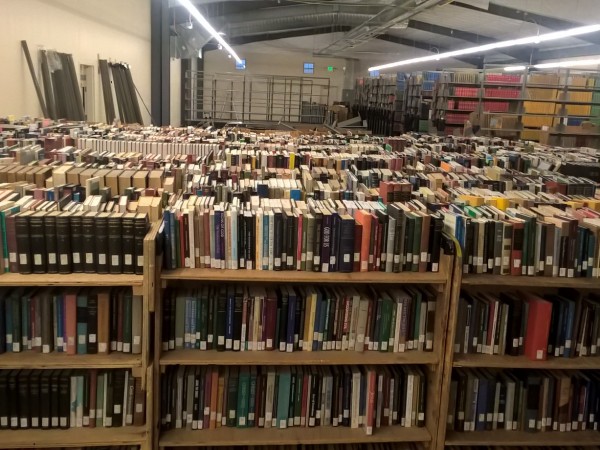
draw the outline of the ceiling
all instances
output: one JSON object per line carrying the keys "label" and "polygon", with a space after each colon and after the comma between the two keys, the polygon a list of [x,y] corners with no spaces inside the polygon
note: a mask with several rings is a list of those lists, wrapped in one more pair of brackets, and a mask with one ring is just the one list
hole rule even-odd
{"label": "ceiling", "polygon": [[[315,55],[332,56],[357,59],[366,63],[382,63],[493,42],[600,22],[600,9],[597,0],[321,0],[239,0],[229,1],[193,0],[197,7],[236,50],[268,51],[277,48],[293,51],[310,52]],[[581,56],[600,55],[600,32],[536,45],[515,47],[496,53],[466,57],[448,61],[445,65],[470,67],[488,63],[518,64]],[[207,50],[216,48],[216,44],[197,26],[189,30],[189,14],[175,0],[171,0],[172,38],[194,53],[203,46]]]}

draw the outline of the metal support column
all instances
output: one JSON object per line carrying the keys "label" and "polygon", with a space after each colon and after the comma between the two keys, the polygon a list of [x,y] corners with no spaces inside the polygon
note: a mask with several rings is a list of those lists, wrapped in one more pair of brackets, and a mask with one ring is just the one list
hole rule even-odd
{"label": "metal support column", "polygon": [[169,9],[167,0],[151,0],[151,102],[152,120],[154,125],[169,125],[170,121],[170,46]]}

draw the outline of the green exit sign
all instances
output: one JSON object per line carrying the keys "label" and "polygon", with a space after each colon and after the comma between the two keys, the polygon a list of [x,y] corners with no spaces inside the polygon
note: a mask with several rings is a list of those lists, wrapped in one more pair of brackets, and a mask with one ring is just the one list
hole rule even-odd
{"label": "green exit sign", "polygon": [[327,68],[328,72],[332,72],[334,71],[334,67],[332,66],[328,66]]}

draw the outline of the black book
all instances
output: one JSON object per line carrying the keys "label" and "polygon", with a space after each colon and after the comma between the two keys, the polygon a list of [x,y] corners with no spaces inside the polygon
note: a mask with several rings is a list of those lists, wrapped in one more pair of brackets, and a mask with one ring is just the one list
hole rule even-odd
{"label": "black book", "polygon": [[[0,370],[0,398],[8,400],[10,399],[9,384],[9,371],[5,370]],[[10,402],[9,401],[0,401],[0,429],[9,429]]]}
{"label": "black book", "polygon": [[97,338],[98,328],[98,299],[97,292],[91,291],[88,295],[87,322],[88,342],[87,349],[87,353],[92,354],[98,353],[98,342]]}
{"label": "black book", "polygon": [[340,263],[339,257],[339,253],[341,230],[341,220],[340,216],[337,212],[333,211],[332,214],[333,217],[332,222],[332,228],[330,248],[330,272],[338,272]]}
{"label": "black book", "polygon": [[24,274],[28,274],[32,273],[33,268],[31,254],[30,222],[29,220],[34,211],[25,211],[27,212],[18,213],[15,217],[15,226],[17,249],[19,273]]}
{"label": "black book", "polygon": [[42,353],[51,353],[54,349],[54,337],[52,319],[53,310],[52,301],[52,295],[46,291],[41,293],[40,292],[38,306],[41,306],[41,327],[42,349]]}
{"label": "black book", "polygon": [[537,430],[537,423],[538,411],[540,403],[541,381],[540,377],[536,376],[528,376],[527,381],[526,394],[527,392],[526,400],[525,419],[524,423],[525,431],[534,432]]}
{"label": "black book", "polygon": [[431,250],[431,255],[430,259],[428,263],[428,271],[435,272],[439,272],[439,266],[441,251],[441,242],[443,230],[443,218],[438,215],[433,215],[431,222],[432,232],[430,238],[430,242],[429,247]]}
{"label": "black book", "polygon": [[31,404],[30,405],[30,424],[31,428],[41,428],[41,378],[44,371],[40,370],[33,370],[29,378],[29,396]]}
{"label": "black book", "polygon": [[113,408],[112,427],[118,427],[122,426],[123,420],[124,408],[127,406],[123,404],[124,400],[125,386],[125,382],[126,370],[115,370],[113,373],[113,392],[112,396],[113,402]]}
{"label": "black book", "polygon": [[[208,309],[207,322],[207,350],[211,350],[216,348],[216,343],[215,332],[216,334],[215,319],[216,315],[215,288],[211,287],[207,302]],[[174,320],[171,325],[173,328],[174,331]]]}
{"label": "black book", "polygon": [[227,415],[226,423],[228,427],[235,427],[237,422],[238,391],[239,374],[239,370],[237,366],[232,366],[229,370],[228,382],[227,403],[226,409]]}
{"label": "black book", "polygon": [[44,217],[45,249],[47,253],[47,273],[58,273],[59,271],[58,255],[57,236],[57,226],[56,219],[61,213],[57,211],[48,212]]}
{"label": "black book", "polygon": [[6,397],[8,405],[9,427],[11,429],[19,429],[19,420],[20,416],[19,413],[20,393],[19,384],[20,370],[11,370],[8,375],[8,396]]}
{"label": "black book", "polygon": [[280,208],[274,208],[274,218],[273,222],[274,226],[273,242],[274,254],[274,270],[278,271],[282,270],[283,266],[282,258],[283,252],[283,214]]}
{"label": "black book", "polygon": [[108,254],[109,272],[114,274],[123,273],[122,248],[122,221],[123,213],[113,213],[108,218]]}
{"label": "black book", "polygon": [[216,347],[217,351],[225,351],[226,318],[227,312],[227,292],[226,287],[223,286],[219,288],[217,300],[216,317],[216,328],[215,332],[216,336]]}
{"label": "black book", "polygon": [[237,215],[238,233],[237,231],[238,254],[238,267],[241,269],[246,268],[246,263],[245,259],[246,255],[246,223],[244,217],[244,211],[240,211]]}
{"label": "black book", "polygon": [[84,256],[83,251],[83,217],[86,212],[78,211],[71,215],[70,219],[71,225],[71,241],[72,263],[72,270],[76,273],[83,272],[84,268],[83,263]]}
{"label": "black book", "polygon": [[[144,260],[144,239],[148,230],[148,214],[137,213],[135,219],[134,230],[135,266],[134,272],[139,275],[143,274]],[[193,248],[190,257],[195,257]]]}
{"label": "black book", "polygon": [[287,216],[287,229],[286,233],[287,235],[285,251],[286,255],[286,260],[282,261],[282,265],[288,270],[295,270],[295,254],[296,248],[295,244],[297,235],[298,234],[294,232],[295,228],[297,231],[297,219],[292,212],[288,212]]}
{"label": "black book", "polygon": [[50,428],[59,428],[60,422],[60,414],[59,410],[60,398],[59,392],[60,376],[60,370],[52,370],[48,376],[49,380],[50,398]]}
{"label": "black book", "polygon": [[[6,298],[2,295],[0,295],[0,354],[5,353],[6,351],[6,322],[5,318],[6,308]],[[1,395],[0,398],[4,398]]]}
{"label": "black book", "polygon": [[243,304],[243,299],[244,295],[242,286],[236,285],[235,289],[234,300],[233,323],[233,351],[240,351],[241,339],[242,326]]}
{"label": "black book", "polygon": [[322,213],[321,246],[320,253],[321,268],[321,272],[330,272],[331,264],[331,245],[333,222],[333,217],[332,212],[325,208],[321,208]]}
{"label": "black book", "polygon": [[[43,429],[49,429],[51,426],[51,405],[52,401],[51,396],[51,388],[52,370],[42,370],[40,376],[40,400],[39,405],[40,409],[39,413],[40,419],[40,427]],[[1,388],[0,390],[0,396],[1,394]]]}
{"label": "black book", "polygon": [[256,239],[255,220],[255,214],[251,211],[247,211],[244,213],[245,231],[245,256],[246,268],[251,270],[256,269],[255,260],[255,243]]}
{"label": "black book", "polygon": [[96,262],[96,269],[97,273],[104,274],[109,273],[109,262],[108,249],[109,245],[108,226],[108,219],[111,213],[101,212],[96,215],[94,222],[95,246],[96,256],[95,254]]}
{"label": "black book", "polygon": [[[135,256],[135,238],[134,234],[136,213],[127,213],[123,215],[122,224],[122,250],[123,260],[122,273],[131,274],[135,273],[134,254]],[[179,239],[183,239],[182,235]]]}
{"label": "black book", "polygon": [[29,217],[29,229],[31,240],[30,244],[31,246],[32,268],[33,273],[47,273],[47,255],[45,229],[44,225],[46,212],[37,211]]}
{"label": "black book", "polygon": [[71,426],[75,427],[76,424],[70,424],[70,394],[71,372],[70,370],[66,370],[58,372],[58,407],[59,427],[62,429],[67,429]]}
{"label": "black book", "polygon": [[73,213],[71,212],[61,212],[56,218],[57,255],[58,259],[58,272],[64,274],[72,272],[72,263],[73,257],[71,249],[71,225],[70,218]]}
{"label": "black book", "polygon": [[83,271],[86,273],[93,273],[97,272],[97,262],[98,258],[96,246],[95,221],[98,213],[94,212],[89,212],[82,216],[82,245]]}

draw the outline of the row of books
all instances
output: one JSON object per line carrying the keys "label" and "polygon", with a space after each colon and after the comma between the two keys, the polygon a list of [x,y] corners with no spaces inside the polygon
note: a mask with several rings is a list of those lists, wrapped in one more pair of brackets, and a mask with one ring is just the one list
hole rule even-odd
{"label": "row of books", "polygon": [[[414,443],[355,443],[353,444],[332,444],[314,445],[308,444],[286,445],[277,445],[253,446],[241,445],[234,447],[239,450],[422,450],[422,445]],[[177,447],[183,450],[198,450],[200,447]],[[215,447],[209,446],[201,448],[208,450],[218,450],[223,447]]]}
{"label": "row of books", "polygon": [[242,204],[236,197],[232,203],[213,204],[204,197],[192,196],[178,200],[175,205],[165,210],[163,223],[165,268],[170,269],[185,267],[261,270],[294,270],[324,272],[338,272],[379,271],[390,272],[411,271],[416,272],[439,271],[440,243],[442,237],[442,220],[440,216],[428,214],[424,205],[415,203],[394,203],[385,206],[377,202],[291,201],[262,201],[255,197],[250,204]]}
{"label": "row of books", "polygon": [[74,272],[97,273],[113,273],[142,274],[144,262],[143,255],[143,242],[149,226],[147,213],[110,213],[58,211],[36,211],[32,210],[20,212],[18,206],[10,207],[5,204],[6,208],[0,211],[0,226],[2,233],[3,268],[5,272],[17,272],[22,274],[37,273],[70,273]]}
{"label": "row of books", "polygon": [[589,208],[572,209],[564,210],[552,205],[544,205],[502,209],[489,205],[459,207],[454,205],[442,212],[444,216],[444,230],[457,238],[463,250],[463,273],[489,273],[507,275],[546,276],[561,277],[598,277],[600,273],[600,213]]}
{"label": "row of books", "polygon": [[380,351],[384,352],[433,351],[436,293],[427,287],[406,286],[401,288],[358,290],[352,287],[337,288],[321,287],[296,287],[285,285],[276,288],[253,285],[249,286],[205,286],[198,290],[167,291],[163,297],[163,350],[180,349],[251,351],[276,350],[287,352],[300,351]]}
{"label": "row of books", "polygon": [[0,353],[31,351],[43,353],[59,352],[73,355],[117,352],[141,354],[142,310],[142,296],[133,295],[130,287],[110,290],[102,289],[84,289],[77,291],[14,289],[0,293]]}
{"label": "row of books", "polygon": [[0,404],[0,429],[55,429],[136,426],[145,424],[145,393],[142,389],[141,379],[134,377],[130,370],[25,370],[0,370],[0,396],[3,400]]}
{"label": "row of books", "polygon": [[600,401],[600,380],[597,373],[590,371],[496,371],[484,369],[458,369],[453,372],[450,390],[450,401],[446,427],[450,430],[467,431],[497,430],[539,432],[549,431],[572,432],[587,430],[598,430],[598,417]]}
{"label": "row of books", "polygon": [[560,289],[558,293],[539,296],[529,292],[513,293],[509,292],[493,293],[462,292],[459,301],[454,349],[455,353],[474,353],[508,355],[516,356],[524,355],[533,360],[545,360],[547,356],[562,357],[598,356],[600,342],[600,297],[592,293],[585,294],[571,289]]}
{"label": "row of books", "polygon": [[290,427],[336,427],[363,428],[367,435],[373,434],[374,429],[385,426],[420,427],[425,426],[426,376],[421,368],[412,366],[390,367],[360,366],[284,367],[189,367],[169,367],[161,382],[161,422],[164,429],[185,428],[194,430],[211,429],[223,427],[284,429]]}

